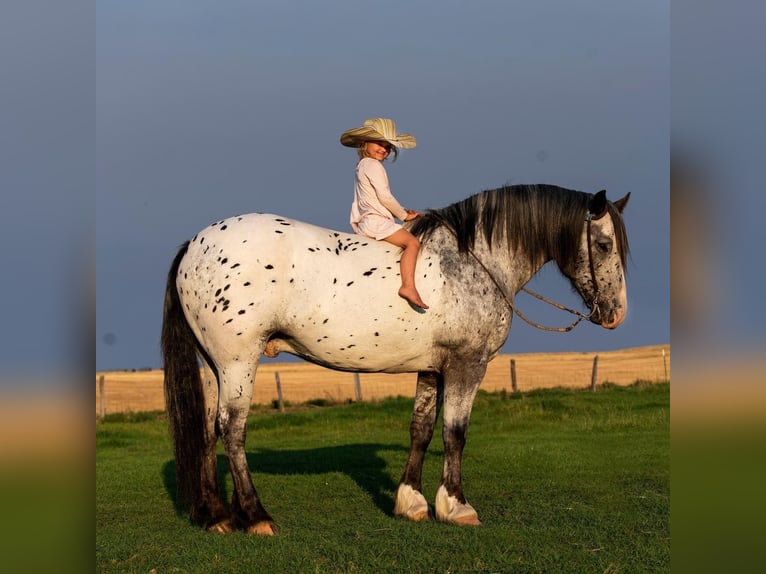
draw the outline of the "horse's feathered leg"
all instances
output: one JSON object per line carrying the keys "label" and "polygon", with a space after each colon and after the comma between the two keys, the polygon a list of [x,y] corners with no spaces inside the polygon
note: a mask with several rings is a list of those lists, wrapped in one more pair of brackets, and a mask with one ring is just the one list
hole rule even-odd
{"label": "horse's feathered leg", "polygon": [[249,363],[234,361],[219,369],[219,393],[218,426],[228,459],[234,485],[231,512],[231,526],[236,529],[242,529],[252,534],[273,535],[276,531],[272,518],[262,505],[255,488],[247,461],[245,448],[247,421],[253,390],[253,384],[257,362]]}
{"label": "horse's feathered leg", "polygon": [[203,375],[202,382],[205,407],[204,432],[205,444],[200,472],[201,476],[201,496],[204,506],[208,529],[221,532],[230,530],[228,523],[228,513],[222,502],[219,489],[217,465],[217,439],[216,424],[218,405],[218,385],[217,376],[208,361],[203,359]]}
{"label": "horse's feathered leg", "polygon": [[441,406],[443,391],[443,379],[437,373],[421,371],[418,375],[415,402],[410,427],[410,435],[411,441],[409,455],[397,492],[394,510],[394,514],[415,521],[425,520],[429,518],[429,509],[425,498],[422,493],[422,472],[424,456],[432,438],[437,417]]}
{"label": "horse's feathered leg", "polygon": [[486,362],[475,363],[463,360],[450,361],[444,372],[445,377],[443,434],[444,448],[444,464],[441,483],[437,492],[435,507],[437,520],[466,525],[479,525],[480,521],[474,508],[466,501],[462,486],[462,457],[471,410],[476,393],[486,371]]}

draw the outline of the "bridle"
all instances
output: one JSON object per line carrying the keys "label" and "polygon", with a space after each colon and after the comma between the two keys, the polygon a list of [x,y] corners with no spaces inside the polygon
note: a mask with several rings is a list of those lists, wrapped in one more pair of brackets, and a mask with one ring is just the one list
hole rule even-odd
{"label": "bridle", "polygon": [[[594,294],[590,305],[591,312],[586,314],[555,302],[525,287],[520,290],[530,295],[561,310],[565,311],[577,316],[576,320],[568,326],[560,327],[548,327],[528,319],[514,304],[489,268],[485,265],[472,249],[468,246],[467,251],[482,268],[493,282],[508,306],[514,312],[524,321],[537,329],[556,332],[567,332],[573,330],[583,319],[589,319],[596,314],[601,314],[597,305],[600,297],[600,292],[598,282],[596,278],[591,235],[591,223],[602,218],[609,210],[605,208],[599,215],[587,212],[584,219],[587,223],[586,237],[588,250],[589,269],[594,289]],[[444,227],[450,231],[457,240],[457,233],[438,213],[432,212],[430,214],[440,219]]]}

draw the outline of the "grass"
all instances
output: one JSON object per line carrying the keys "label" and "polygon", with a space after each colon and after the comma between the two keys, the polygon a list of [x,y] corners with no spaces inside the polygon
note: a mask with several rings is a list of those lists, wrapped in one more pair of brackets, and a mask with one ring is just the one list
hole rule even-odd
{"label": "grass", "polygon": [[[394,493],[406,459],[411,399],[396,398],[379,402],[293,408],[284,413],[262,410],[250,417],[247,452],[258,491],[280,527],[279,537],[269,538],[210,534],[195,526],[174,505],[173,461],[164,417],[157,413],[105,420],[97,425],[96,488],[96,563],[99,572],[259,572],[666,572],[670,566],[669,513],[669,384],[637,384],[629,387],[607,386],[596,393],[556,389],[522,394],[480,392],[475,403],[464,460],[464,488],[469,501],[476,507],[484,524],[476,529],[435,523],[411,523],[391,516]],[[424,468],[424,493],[432,502],[441,474],[441,440],[434,438]],[[223,456],[218,458],[227,496],[231,495],[231,481]]]}

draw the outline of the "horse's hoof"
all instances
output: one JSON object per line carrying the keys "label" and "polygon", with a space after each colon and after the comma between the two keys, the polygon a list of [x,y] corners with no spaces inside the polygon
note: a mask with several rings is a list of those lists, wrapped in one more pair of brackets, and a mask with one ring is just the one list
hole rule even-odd
{"label": "horse's hoof", "polygon": [[477,526],[481,525],[477,512],[469,503],[460,503],[456,497],[448,495],[446,489],[442,484],[437,491],[435,510],[437,520],[444,522],[460,525],[464,525]]}
{"label": "horse's hoof", "polygon": [[215,532],[220,534],[224,534],[233,532],[233,528],[229,519],[226,519],[207,526],[207,531],[211,532]]}
{"label": "horse's hoof", "polygon": [[427,503],[424,507],[419,505],[410,508],[403,512],[395,512],[395,515],[406,519],[414,522],[425,521],[430,520],[430,514],[429,509]]}
{"label": "horse's hoof", "polygon": [[406,484],[401,484],[398,489],[394,510],[394,515],[402,517],[412,521],[423,521],[429,519],[429,510],[427,502],[422,494]]}
{"label": "horse's hoof", "polygon": [[428,505],[424,508],[416,508],[411,510],[406,516],[406,518],[412,521],[417,522],[422,521],[426,521],[430,519],[430,515]]}
{"label": "horse's hoof", "polygon": [[252,535],[267,536],[273,536],[277,534],[276,528],[274,524],[267,521],[263,521],[252,525],[247,528],[247,533]]}
{"label": "horse's hoof", "polygon": [[457,515],[449,521],[454,524],[462,525],[475,526],[479,526],[482,524],[478,517],[477,512],[469,505],[465,505],[471,510],[464,515]]}

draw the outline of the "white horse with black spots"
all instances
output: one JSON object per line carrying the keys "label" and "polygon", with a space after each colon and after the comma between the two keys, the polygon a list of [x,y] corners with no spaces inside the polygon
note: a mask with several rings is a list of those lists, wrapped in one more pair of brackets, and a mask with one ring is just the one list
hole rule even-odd
{"label": "white horse with black spots", "polygon": [[[429,518],[429,509],[421,484],[422,466],[439,411],[443,408],[444,464],[433,510],[437,520],[460,524],[481,524],[476,511],[466,500],[462,489],[461,462],[472,405],[488,364],[505,342],[513,319],[513,298],[546,262],[553,259],[589,308],[589,320],[611,330],[624,320],[627,310],[624,269],[629,246],[621,214],[630,195],[611,203],[603,191],[592,194],[546,185],[508,187],[482,192],[442,209],[432,210],[407,226],[422,242],[416,274],[418,289],[431,306],[426,312],[399,298],[399,250],[390,244],[273,215],[248,213],[211,224],[180,248],[169,272],[165,300],[162,340],[165,369],[165,393],[173,439],[178,494],[189,505],[192,520],[222,533],[237,529],[259,534],[275,534],[274,522],[257,495],[245,454],[246,421],[250,408],[254,379],[260,356],[288,352],[325,367],[354,372],[417,373],[417,390],[410,428],[411,446],[392,512],[415,521]],[[220,499],[216,466],[216,439],[222,439],[235,485],[229,510]]]}

